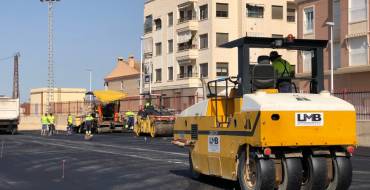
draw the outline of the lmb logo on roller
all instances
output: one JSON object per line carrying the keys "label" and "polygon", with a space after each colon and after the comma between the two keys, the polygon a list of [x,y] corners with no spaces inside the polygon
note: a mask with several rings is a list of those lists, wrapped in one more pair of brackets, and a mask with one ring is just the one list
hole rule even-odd
{"label": "lmb logo on roller", "polygon": [[324,114],[322,113],[295,113],[295,125],[298,126],[323,126],[324,122]]}

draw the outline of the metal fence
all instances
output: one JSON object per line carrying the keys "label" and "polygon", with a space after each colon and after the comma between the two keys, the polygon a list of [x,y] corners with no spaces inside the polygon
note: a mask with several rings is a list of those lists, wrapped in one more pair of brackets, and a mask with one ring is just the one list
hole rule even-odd
{"label": "metal fence", "polygon": [[342,99],[347,101],[354,105],[356,110],[357,116],[357,120],[370,120],[370,90],[368,91],[356,91],[352,90],[350,91],[342,90],[344,91],[334,93],[335,96]]}
{"label": "metal fence", "polygon": [[[166,97],[166,96],[162,98],[162,100],[158,97],[152,97],[152,104],[156,107],[163,106],[163,108],[171,110],[175,112],[175,113],[179,113],[190,106],[204,99],[203,97],[197,96],[182,96]],[[66,114],[81,115],[86,113],[86,109],[88,108],[89,102],[75,101],[67,102],[53,103],[50,105],[51,113],[56,114]],[[119,112],[123,114],[128,111],[132,111],[136,112],[139,111],[146,102],[146,100],[139,97],[132,97],[120,100],[120,108]],[[33,104],[25,103],[21,105],[21,111],[23,115],[39,115],[43,114],[47,112],[46,110],[47,106],[46,104]]]}
{"label": "metal fence", "polygon": [[[354,105],[357,113],[357,120],[370,120],[370,91],[348,91],[344,90],[339,92],[334,93],[335,96],[342,99],[347,101]],[[152,102],[154,106],[158,107],[162,104],[165,109],[169,109],[175,111],[175,113],[179,113],[190,106],[204,99],[200,96],[175,96],[173,97],[163,97],[161,104],[160,98],[152,98]],[[52,113],[59,114],[71,114],[78,115],[83,114],[86,108],[86,104],[90,104],[87,102],[80,102],[69,102],[55,103],[51,104]],[[145,104],[145,100],[138,97],[132,97],[120,101],[120,112],[123,113],[128,111],[132,111],[136,112],[141,109],[141,106]],[[46,105],[34,104],[29,104],[25,103],[27,104],[22,104],[22,113],[25,115],[38,115],[42,114],[46,112]]]}

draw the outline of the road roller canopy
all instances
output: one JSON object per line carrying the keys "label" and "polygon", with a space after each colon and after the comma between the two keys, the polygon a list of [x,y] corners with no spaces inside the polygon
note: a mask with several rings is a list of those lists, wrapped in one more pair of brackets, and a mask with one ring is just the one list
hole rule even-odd
{"label": "road roller canopy", "polygon": [[127,94],[119,91],[107,90],[95,90],[97,91],[93,91],[93,95],[95,96],[97,100],[105,104],[108,103],[123,99],[123,98],[127,97]]}
{"label": "road roller canopy", "polygon": [[323,49],[327,46],[328,40],[297,39],[290,35],[286,38],[276,38],[254,37],[244,37],[221,45],[221,47],[226,48],[238,48],[238,95],[241,96],[244,94],[252,93],[251,79],[250,70],[251,66],[250,61],[250,48],[259,48],[280,49],[310,51],[313,53],[311,64],[312,71],[311,73],[311,77],[304,80],[310,80],[311,84],[310,93],[320,93],[324,88],[324,79],[323,56]]}

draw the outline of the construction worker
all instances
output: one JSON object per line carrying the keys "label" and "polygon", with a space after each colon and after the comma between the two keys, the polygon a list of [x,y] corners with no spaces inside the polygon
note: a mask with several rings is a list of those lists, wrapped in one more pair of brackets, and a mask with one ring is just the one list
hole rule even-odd
{"label": "construction worker", "polygon": [[52,113],[49,113],[48,117],[47,115],[47,119],[49,124],[49,135],[50,137],[53,133],[54,135],[55,129],[55,118],[53,114]]}
{"label": "construction worker", "polygon": [[144,108],[148,108],[151,104],[148,100],[145,104]]}
{"label": "construction worker", "polygon": [[126,124],[126,128],[129,129],[133,129],[134,124],[135,120],[134,122],[135,118],[134,120],[135,116],[135,113],[134,113],[130,111],[129,111],[125,113],[126,119],[127,117]]}
{"label": "construction worker", "polygon": [[68,114],[67,121],[67,135],[71,135],[72,134],[73,124],[73,118],[71,114]]}
{"label": "construction worker", "polygon": [[85,118],[85,126],[86,130],[85,134],[88,136],[91,136],[91,130],[93,123],[94,118],[93,118],[91,114],[88,114]]}
{"label": "construction worker", "polygon": [[291,84],[291,75],[292,71],[290,63],[282,58],[281,59],[281,55],[279,55],[277,51],[271,51],[270,54],[270,61],[271,61],[275,71],[277,74],[277,86],[279,90],[279,92],[284,93],[288,93],[292,91]]}
{"label": "construction worker", "polygon": [[48,123],[49,125],[48,121],[47,114],[46,112],[45,114],[41,116],[42,129],[41,130],[41,136],[45,136],[47,134],[48,128]]}

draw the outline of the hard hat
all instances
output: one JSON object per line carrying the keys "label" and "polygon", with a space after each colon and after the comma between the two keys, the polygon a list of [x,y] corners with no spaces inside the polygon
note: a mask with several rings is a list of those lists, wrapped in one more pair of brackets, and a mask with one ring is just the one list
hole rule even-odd
{"label": "hard hat", "polygon": [[281,57],[281,55],[278,55],[280,54],[276,51],[271,51],[270,54],[270,60],[273,60],[279,57]]}

